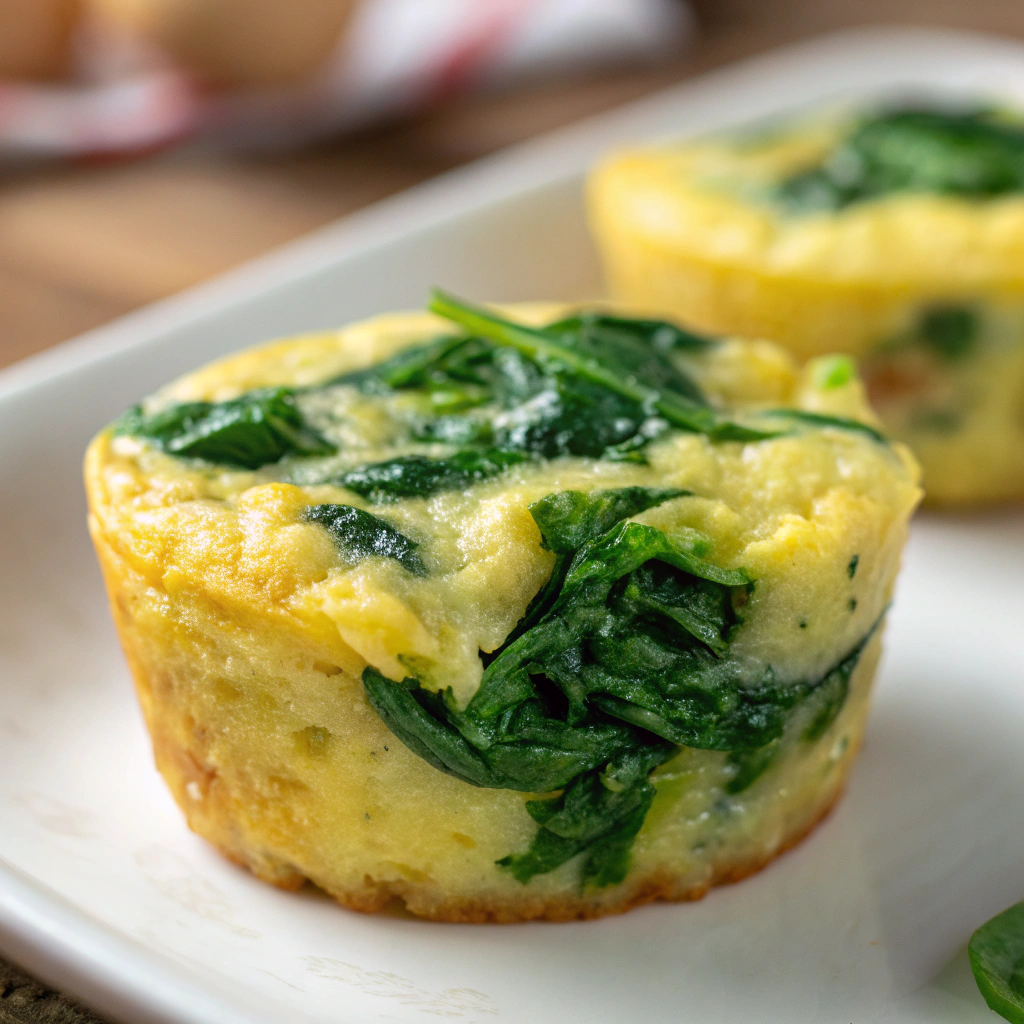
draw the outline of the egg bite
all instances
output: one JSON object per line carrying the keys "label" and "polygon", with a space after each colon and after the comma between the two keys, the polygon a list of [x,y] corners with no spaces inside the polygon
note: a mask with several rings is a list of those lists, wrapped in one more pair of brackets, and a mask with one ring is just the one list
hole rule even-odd
{"label": "egg bite", "polygon": [[922,464],[926,499],[934,504],[969,505],[1024,498],[1024,123],[1000,111],[905,105],[883,109],[835,111],[693,142],[612,154],[595,169],[588,184],[590,217],[613,295],[643,308],[681,317],[703,330],[772,338],[803,360],[832,351],[856,356],[872,403],[889,433],[910,445]]}
{"label": "egg bite", "polygon": [[822,363],[802,370],[770,343],[706,339],[670,323],[553,306],[485,310],[437,293],[430,312],[385,316],[332,332],[282,341],[227,358],[165,387],[96,436],[86,455],[89,524],[160,770],[193,830],[264,880],[289,889],[310,880],[351,909],[376,912],[397,899],[422,918],[469,922],[593,918],[655,899],[685,900],[755,872],[807,834],[837,800],[857,750],[908,520],[920,496],[913,456],[878,432],[851,367],[822,384]]}

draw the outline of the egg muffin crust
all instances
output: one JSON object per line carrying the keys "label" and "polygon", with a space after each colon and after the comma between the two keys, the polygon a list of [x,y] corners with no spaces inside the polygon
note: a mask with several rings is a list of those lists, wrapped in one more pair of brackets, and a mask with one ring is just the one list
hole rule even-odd
{"label": "egg muffin crust", "polygon": [[1024,125],[1018,117],[989,110],[909,105],[869,111],[834,111],[698,142],[613,154],[596,168],[589,183],[590,218],[614,296],[642,308],[683,318],[703,330],[773,339],[804,359],[835,351],[858,357],[872,404],[890,434],[908,443],[922,463],[927,501],[962,505],[1024,498]]}
{"label": "egg muffin crust", "polygon": [[288,889],[310,880],[350,908],[375,912],[397,898],[420,917],[454,921],[566,920],[612,914],[653,899],[690,899],[756,871],[808,833],[838,798],[861,739],[880,640],[909,517],[919,498],[916,465],[906,449],[879,434],[848,361],[820,360],[799,373],[788,355],[768,343],[702,338],[671,323],[544,306],[485,311],[437,293],[430,314],[399,314],[243,352],[176,381],[96,437],[85,457],[90,526],[159,767],[192,828],[260,878]]}

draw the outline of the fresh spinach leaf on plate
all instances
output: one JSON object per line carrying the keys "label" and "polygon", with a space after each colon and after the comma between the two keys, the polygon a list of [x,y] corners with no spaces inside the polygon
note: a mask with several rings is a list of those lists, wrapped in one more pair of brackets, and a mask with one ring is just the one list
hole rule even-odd
{"label": "fresh spinach leaf on plate", "polygon": [[1024,902],[1020,902],[998,915],[979,928],[971,937],[968,948],[970,963],[977,984],[989,1007],[995,1012],[1014,1024],[1024,1024]]}

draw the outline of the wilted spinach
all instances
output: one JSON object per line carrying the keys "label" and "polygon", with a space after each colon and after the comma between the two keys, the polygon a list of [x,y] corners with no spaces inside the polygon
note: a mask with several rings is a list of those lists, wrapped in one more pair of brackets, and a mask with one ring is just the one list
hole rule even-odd
{"label": "wilted spinach", "polygon": [[[673,350],[707,348],[713,342],[664,322],[582,313],[536,330],[554,345],[567,346],[605,374],[583,373],[506,342],[505,333],[519,329],[514,323],[446,298],[448,315],[465,328],[465,316],[473,313],[488,319],[491,331],[471,330],[468,337],[443,337],[337,380],[377,396],[404,391],[421,395],[425,414],[411,425],[414,439],[515,452],[546,459],[565,455],[643,461],[642,448],[670,425],[648,400],[652,387],[662,388],[709,423],[718,424],[695,383],[667,356]],[[607,384],[610,379],[642,379],[649,387],[642,393]],[[462,321],[452,312],[457,304]]]}
{"label": "wilted spinach", "polygon": [[784,408],[763,411],[762,416],[782,419],[786,419],[822,429],[833,428],[863,434],[882,444],[889,444],[888,438],[878,430],[866,423],[846,417],[824,414],[805,410]]}
{"label": "wilted spinach", "polygon": [[304,521],[323,525],[341,549],[350,556],[357,559],[373,555],[395,559],[410,572],[416,575],[423,575],[427,572],[417,550],[418,545],[384,520],[364,510],[352,506],[340,504],[320,504],[306,508],[302,517]]}
{"label": "wilted spinach", "polygon": [[407,497],[428,496],[441,491],[461,489],[498,475],[510,467],[525,461],[530,457],[522,452],[504,449],[475,450],[467,449],[446,457],[432,458],[420,455],[410,455],[358,467],[335,478],[335,482],[365,497],[371,502],[380,503]]}
{"label": "wilted spinach", "polygon": [[930,307],[923,312],[918,323],[917,334],[923,344],[946,362],[956,362],[968,356],[974,350],[980,327],[978,314],[974,309],[960,305],[943,304]]}
{"label": "wilted spinach", "polygon": [[633,348],[638,342],[646,345],[661,353],[676,351],[703,351],[715,345],[714,339],[687,330],[675,324],[660,320],[620,317],[592,311],[584,311],[549,325],[545,329],[552,333],[571,335],[580,332],[592,337],[608,339],[614,345],[617,341]]}
{"label": "wilted spinach", "polygon": [[724,419],[708,405],[694,381],[668,356],[675,350],[701,350],[715,343],[669,323],[586,312],[537,328],[528,328],[436,292],[431,307],[469,332],[466,336],[443,336],[372,366],[335,379],[324,386],[343,384],[380,397],[403,393],[420,397],[409,426],[411,440],[452,446],[456,450],[442,455],[409,454],[352,469],[328,479],[377,503],[463,488],[527,460],[573,456],[644,462],[643,447],[670,427],[708,431],[720,439],[749,439],[776,436],[780,431],[752,429]]}
{"label": "wilted spinach", "polygon": [[[255,470],[285,457],[334,455],[336,447],[304,421],[298,398],[343,384],[378,398],[407,394],[412,400],[391,407],[409,444],[431,444],[431,454],[415,452],[338,472],[325,469],[316,481],[344,486],[376,503],[464,488],[528,460],[573,456],[645,463],[644,447],[670,428],[703,433],[716,440],[750,441],[776,437],[790,429],[741,424],[712,409],[691,377],[671,358],[671,352],[706,350],[716,342],[666,322],[582,312],[540,328],[524,326],[436,291],[430,307],[470,333],[442,336],[369,367],[306,388],[261,388],[229,401],[182,403],[148,415],[136,406],[115,425],[118,432],[146,437],[170,454]],[[875,430],[855,421],[790,410],[773,410],[758,415],[858,430],[880,438]],[[438,444],[449,451],[436,454]]]}
{"label": "wilted spinach", "polygon": [[1024,126],[1008,123],[991,110],[947,110],[917,105],[888,110],[864,118],[819,165],[793,175],[780,185],[776,197],[786,206],[797,212],[840,209],[853,203],[898,192],[923,192],[979,198],[993,197],[1024,190]]}
{"label": "wilted spinach", "polygon": [[1014,1024],[1024,1024],[1024,901],[1013,906],[981,926],[971,937],[968,948],[970,963],[977,984],[990,1008]]}
{"label": "wilted spinach", "polygon": [[115,433],[144,437],[169,454],[253,470],[278,461],[286,455],[319,456],[333,454],[336,447],[305,423],[292,390],[281,387],[255,389],[234,399],[218,403],[192,402],[172,405],[156,413],[147,414],[138,406],[125,413],[115,425]]}
{"label": "wilted spinach", "polygon": [[[520,625],[500,649],[488,658],[480,688],[465,708],[459,710],[450,693],[428,692],[413,677],[396,684],[370,667],[362,675],[368,698],[393,733],[429,763],[474,785],[536,793],[562,791],[555,797],[528,801],[527,810],[540,826],[530,850],[498,861],[523,882],[583,853],[583,883],[606,885],[620,882],[628,869],[629,850],[656,792],[649,774],[684,746],[735,752],[765,751],[781,737],[792,709],[819,691],[824,695],[806,736],[817,739],[838,712],[866,639],[820,679],[792,682],[779,681],[769,666],[754,680],[727,656],[751,580],[743,570],[725,570],[704,559],[709,541],[693,532],[672,536],[627,517],[682,494],[673,490],[628,488],[587,494],[571,491],[549,495],[530,507],[546,547],[556,553],[554,572]],[[747,785],[760,773],[747,770]]]}
{"label": "wilted spinach", "polygon": [[572,388],[585,392],[595,386],[608,396],[615,396],[640,420],[656,417],[679,429],[706,434],[716,439],[751,440],[774,436],[774,433],[743,426],[723,417],[709,406],[697,387],[666,355],[665,351],[650,342],[655,333],[650,321],[617,320],[606,316],[578,316],[540,329],[513,322],[481,307],[472,306],[440,290],[435,290],[427,308],[461,326],[470,335],[517,352],[547,376],[571,383]]}

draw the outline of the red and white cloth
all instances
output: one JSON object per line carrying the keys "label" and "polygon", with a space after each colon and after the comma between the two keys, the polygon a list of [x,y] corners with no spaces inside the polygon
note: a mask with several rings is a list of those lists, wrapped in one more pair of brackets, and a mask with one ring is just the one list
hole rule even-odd
{"label": "red and white cloth", "polygon": [[92,28],[79,42],[79,73],[71,84],[49,85],[0,82],[0,156],[52,157],[141,152],[189,138],[245,148],[283,146],[368,125],[372,121],[423,107],[465,88],[500,84],[527,73],[564,73],[603,61],[657,59],[678,50],[691,32],[690,12],[681,0],[366,0],[331,60],[307,84],[283,89],[236,92],[209,92],[156,54]]}

